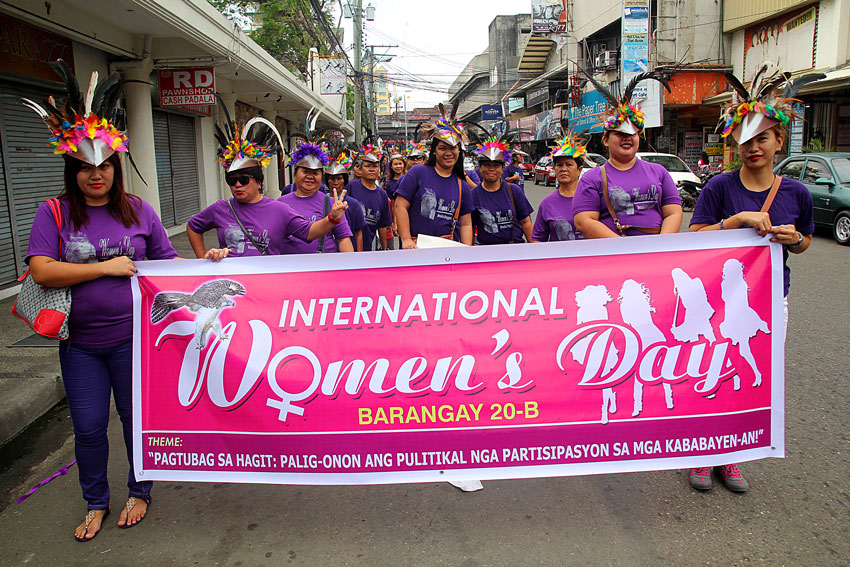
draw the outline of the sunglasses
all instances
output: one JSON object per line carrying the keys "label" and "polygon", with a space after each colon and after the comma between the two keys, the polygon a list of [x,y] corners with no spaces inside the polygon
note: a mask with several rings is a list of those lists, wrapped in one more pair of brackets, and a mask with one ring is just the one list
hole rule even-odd
{"label": "sunglasses", "polygon": [[228,186],[234,187],[237,183],[243,186],[247,185],[253,178],[251,175],[239,175],[235,176],[226,176],[225,180]]}

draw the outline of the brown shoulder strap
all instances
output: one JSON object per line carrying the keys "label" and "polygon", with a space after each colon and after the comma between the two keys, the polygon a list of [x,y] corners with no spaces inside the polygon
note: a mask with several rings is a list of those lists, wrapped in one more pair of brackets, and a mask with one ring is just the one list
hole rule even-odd
{"label": "brown shoulder strap", "polygon": [[609,194],[608,189],[607,173],[604,164],[600,166],[600,170],[602,182],[602,188],[604,200],[610,216],[621,235],[625,232],[621,227],[617,216],[612,205]]}
{"label": "brown shoulder strap", "polygon": [[602,181],[603,194],[606,206],[618,232],[619,232],[621,236],[626,236],[627,230],[632,229],[647,234],[660,234],[662,228],[658,227],[643,227],[632,225],[624,225],[620,223],[612,205],[609,194],[608,189],[607,175],[604,164],[600,166]]}
{"label": "brown shoulder strap", "polygon": [[455,223],[458,220],[462,197],[462,182],[460,178],[457,178],[458,184],[459,194],[458,201],[456,209],[454,213],[454,219]]}
{"label": "brown shoulder strap", "polygon": [[775,175],[775,179],[768,195],[762,207],[761,208],[760,212],[768,212],[777,194],[782,181],[782,177],[778,175]]}

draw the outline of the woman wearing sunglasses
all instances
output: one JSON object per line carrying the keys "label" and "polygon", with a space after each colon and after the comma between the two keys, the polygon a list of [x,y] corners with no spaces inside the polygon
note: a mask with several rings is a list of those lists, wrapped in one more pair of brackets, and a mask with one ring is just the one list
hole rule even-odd
{"label": "woman wearing sunglasses", "polygon": [[[228,139],[220,132],[216,135],[220,144],[219,160],[225,171],[225,180],[230,188],[232,198],[218,201],[195,215],[188,221],[187,234],[191,245],[197,257],[218,261],[227,256],[246,256],[275,255],[284,253],[284,245],[290,236],[308,242],[324,236],[338,224],[344,215],[346,203],[335,197],[327,215],[323,218],[311,223],[285,203],[263,195],[264,168],[270,163],[274,153],[279,150],[279,136],[273,124],[259,117],[247,122],[240,135],[234,124],[228,125],[232,138]],[[217,231],[219,247],[207,249],[202,235],[213,228]]]}

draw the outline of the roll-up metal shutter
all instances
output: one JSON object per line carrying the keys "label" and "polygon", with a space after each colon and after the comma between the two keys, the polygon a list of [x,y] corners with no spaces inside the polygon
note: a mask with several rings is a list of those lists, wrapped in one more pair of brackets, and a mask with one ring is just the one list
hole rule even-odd
{"label": "roll-up metal shutter", "polygon": [[158,111],[154,111],[154,125],[155,147],[160,198],[161,217],[165,226],[175,226],[184,223],[199,210],[199,191],[195,136],[194,119],[186,116]]}
{"label": "roll-up metal shutter", "polygon": [[19,102],[20,96],[39,101],[44,99],[50,94],[40,88],[21,85],[3,85],[0,91],[0,124],[5,198],[0,204],[0,256],[0,283],[10,283],[25,270],[24,259],[34,216],[41,202],[60,193],[63,187],[64,161],[53,153],[47,145],[49,131],[37,114]]}
{"label": "roll-up metal shutter", "polygon": [[8,202],[9,198],[7,194],[2,145],[3,147],[2,132],[0,130],[0,284],[8,282],[12,280],[16,277],[16,268]]}
{"label": "roll-up metal shutter", "polygon": [[172,170],[171,154],[168,129],[168,115],[163,112],[153,111],[153,119],[155,150],[155,155],[160,202],[160,213],[163,224],[167,227],[175,225],[174,215],[173,191],[171,186]]}

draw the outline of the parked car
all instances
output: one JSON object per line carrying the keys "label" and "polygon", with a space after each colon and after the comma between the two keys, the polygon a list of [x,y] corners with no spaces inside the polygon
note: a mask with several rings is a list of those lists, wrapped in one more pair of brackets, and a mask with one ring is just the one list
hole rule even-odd
{"label": "parked car", "polygon": [[534,174],[534,164],[529,162],[523,162],[519,164],[520,169],[521,167],[523,179],[531,179]]}
{"label": "parked car", "polygon": [[586,166],[589,167],[594,167],[589,163],[592,162],[597,166],[600,166],[605,164],[607,160],[603,155],[596,153],[587,153]]}
{"label": "parked car", "polygon": [[534,183],[539,184],[542,180],[545,186],[556,185],[556,179],[553,167],[553,161],[551,157],[547,155],[540,158],[533,168]]}
{"label": "parked car", "polygon": [[662,165],[668,172],[675,183],[679,186],[685,180],[700,184],[700,178],[695,174],[691,170],[685,162],[677,156],[671,154],[647,152],[638,152],[637,157],[646,161]]}
{"label": "parked car", "polygon": [[815,225],[831,227],[835,240],[841,245],[850,245],[850,152],[824,152],[793,155],[782,161],[774,170],[779,175],[802,182],[812,194],[814,213]]}
{"label": "parked car", "polygon": [[470,156],[466,156],[464,159],[464,171],[472,171],[476,169],[477,163],[476,159]]}

